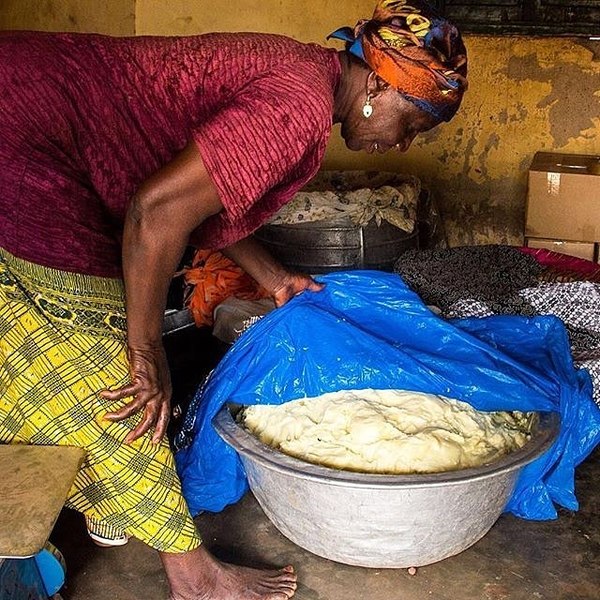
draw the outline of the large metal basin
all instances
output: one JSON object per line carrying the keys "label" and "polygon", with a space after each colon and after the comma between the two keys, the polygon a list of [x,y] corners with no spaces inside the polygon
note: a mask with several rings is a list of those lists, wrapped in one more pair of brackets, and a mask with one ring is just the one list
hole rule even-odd
{"label": "large metal basin", "polygon": [[[419,227],[417,221],[412,232],[408,233],[383,220],[378,226],[374,220],[363,226],[354,225],[349,218],[283,225],[265,224],[252,235],[275,257],[284,265],[292,269],[314,274],[319,274],[351,269],[373,269],[391,272],[399,256],[405,251],[419,247]],[[320,171],[302,190],[308,192],[323,192],[327,191],[348,192],[360,189],[376,189],[383,186],[395,187],[408,185],[414,190],[416,211],[421,201],[417,199],[422,191],[423,203],[427,201],[427,192],[421,190],[420,182],[416,178],[392,172],[350,170],[346,171]]]}
{"label": "large metal basin", "polygon": [[240,406],[224,406],[212,422],[220,436],[239,453],[249,480],[249,486],[267,516],[280,531],[293,542],[316,555],[346,564],[376,568],[403,568],[427,565],[457,554],[471,546],[486,534],[501,514],[513,491],[520,470],[544,452],[555,440],[559,426],[559,416],[549,412],[535,416],[532,439],[521,449],[492,464],[473,469],[433,474],[389,476],[348,472],[310,464],[286,455],[267,446],[237,424],[234,417]]}

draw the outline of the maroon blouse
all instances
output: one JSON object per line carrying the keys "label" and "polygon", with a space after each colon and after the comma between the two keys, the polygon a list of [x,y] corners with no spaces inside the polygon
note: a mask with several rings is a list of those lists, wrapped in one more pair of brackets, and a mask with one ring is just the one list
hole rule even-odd
{"label": "maroon blouse", "polygon": [[13,32],[0,34],[0,246],[22,259],[62,270],[112,277],[121,275],[120,241],[124,218],[130,198],[140,183],[194,139],[225,207],[221,213],[207,220],[200,229],[204,248],[222,248],[252,233],[318,171],[332,126],[333,100],[341,69],[336,51],[274,35],[254,34],[212,34],[190,37],[157,37],[113,38],[99,35]]}

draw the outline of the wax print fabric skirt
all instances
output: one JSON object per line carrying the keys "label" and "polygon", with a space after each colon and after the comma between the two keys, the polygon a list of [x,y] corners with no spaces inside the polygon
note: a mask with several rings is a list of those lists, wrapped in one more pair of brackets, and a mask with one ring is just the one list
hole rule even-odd
{"label": "wax print fabric skirt", "polygon": [[123,385],[129,378],[126,348],[124,299],[122,281],[62,272],[23,261],[0,249],[0,443],[77,446],[87,450],[87,456],[69,494],[67,505],[85,514],[86,518],[109,537],[125,534],[138,538],[157,550],[176,553],[192,550],[201,542],[183,496],[168,441],[153,445],[148,434],[130,444],[122,441],[141,419],[141,413],[115,424],[103,418],[106,412],[116,410],[129,401],[111,402],[100,397],[98,391]]}

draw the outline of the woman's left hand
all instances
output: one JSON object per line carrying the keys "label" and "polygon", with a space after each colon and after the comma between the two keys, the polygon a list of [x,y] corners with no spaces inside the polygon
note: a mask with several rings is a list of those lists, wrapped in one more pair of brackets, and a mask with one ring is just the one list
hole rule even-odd
{"label": "woman's left hand", "polygon": [[113,401],[117,401],[130,396],[135,398],[118,411],[106,413],[105,418],[111,421],[121,421],[143,410],[143,417],[140,423],[125,437],[125,443],[129,443],[141,437],[153,427],[152,443],[159,443],[165,434],[170,416],[170,405],[172,390],[169,368],[164,348],[160,345],[146,348],[128,348],[131,378],[131,383],[115,390],[104,390],[100,393],[103,398]]}
{"label": "woman's left hand", "polygon": [[317,292],[323,289],[325,285],[317,282],[309,275],[302,273],[286,271],[284,275],[279,279],[275,283],[269,290],[274,301],[277,307],[281,307],[292,298],[297,295],[306,290]]}

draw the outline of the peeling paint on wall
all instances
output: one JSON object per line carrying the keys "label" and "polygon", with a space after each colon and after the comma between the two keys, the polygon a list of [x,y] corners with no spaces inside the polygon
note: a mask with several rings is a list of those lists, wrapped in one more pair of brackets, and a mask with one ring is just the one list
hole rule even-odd
{"label": "peeling paint on wall", "polygon": [[466,38],[470,59],[470,87],[463,106],[454,121],[440,126],[437,138],[423,139],[409,153],[416,163],[409,166],[410,171],[418,175],[433,189],[446,221],[446,227],[451,245],[478,243],[523,243],[527,172],[535,151],[552,150],[567,153],[600,154],[600,66],[596,57],[587,45],[563,39],[478,36]]}
{"label": "peeling paint on wall", "polygon": [[[586,63],[570,62],[567,57],[548,65],[540,65],[536,54],[523,57],[511,57],[507,70],[508,76],[518,82],[529,80],[550,84],[550,91],[539,99],[536,106],[543,110],[547,109],[551,136],[556,147],[566,146],[571,140],[575,140],[588,130],[595,127],[595,120],[600,114],[600,69],[587,67]],[[587,65],[591,64],[588,58]]]}

